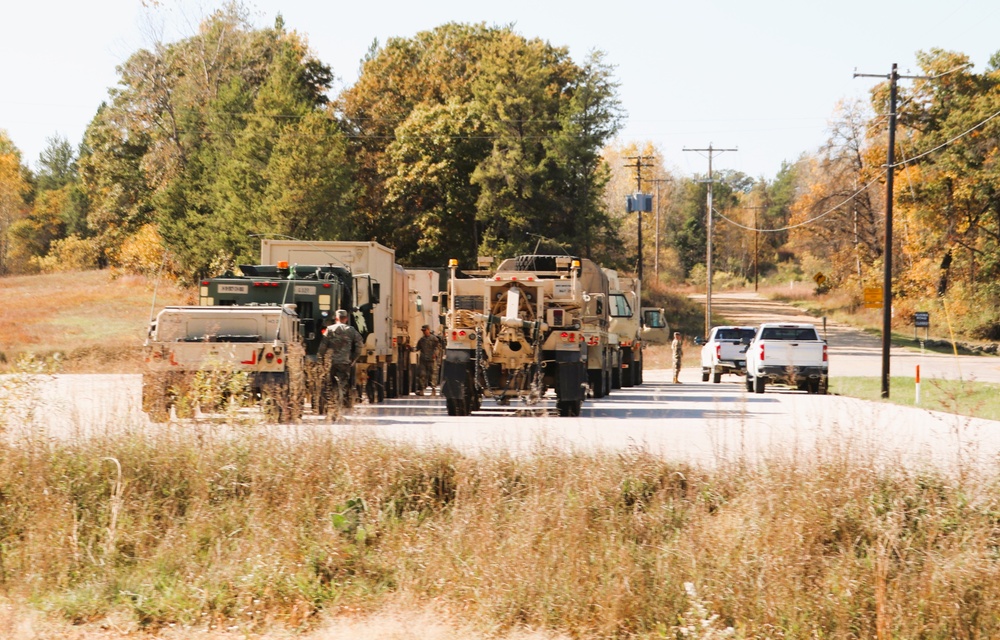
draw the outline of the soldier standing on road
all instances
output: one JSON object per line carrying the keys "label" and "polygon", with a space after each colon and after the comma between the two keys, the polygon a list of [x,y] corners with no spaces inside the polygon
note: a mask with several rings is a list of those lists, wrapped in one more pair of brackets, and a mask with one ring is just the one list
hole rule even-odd
{"label": "soldier standing on road", "polygon": [[327,328],[318,351],[321,360],[328,350],[331,354],[330,359],[330,375],[331,389],[336,393],[335,397],[345,407],[350,408],[354,399],[351,390],[351,376],[353,364],[360,355],[363,347],[363,340],[361,334],[354,328],[348,324],[348,314],[346,310],[337,310],[335,316],[335,323]]}
{"label": "soldier standing on road", "polygon": [[418,382],[417,395],[422,395],[429,383],[433,386],[432,395],[436,395],[436,384],[435,376],[438,351],[442,345],[441,339],[430,331],[430,327],[426,324],[421,327],[423,335],[416,344],[416,350],[419,354],[417,376]]}
{"label": "soldier standing on road", "polygon": [[683,354],[683,340],[680,332],[675,332],[673,340],[671,344],[672,349],[674,374],[673,375],[673,381],[675,384],[679,384],[679,375],[681,367],[681,362]]}

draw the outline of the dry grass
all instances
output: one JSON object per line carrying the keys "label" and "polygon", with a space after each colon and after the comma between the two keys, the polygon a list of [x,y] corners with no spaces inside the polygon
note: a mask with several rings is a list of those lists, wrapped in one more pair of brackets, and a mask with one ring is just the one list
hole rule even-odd
{"label": "dry grass", "polygon": [[[136,371],[139,363],[138,352],[144,340],[153,302],[154,282],[139,276],[122,276],[114,279],[110,271],[89,271],[0,278],[0,361],[0,367],[10,366],[21,353],[33,353],[43,359],[59,354],[65,371]],[[162,282],[157,290],[156,309],[169,304],[193,304],[193,294]]]}
{"label": "dry grass", "polygon": [[642,452],[586,454],[543,446],[520,458],[501,451],[471,457],[448,448],[390,445],[357,432],[301,431],[296,439],[257,425],[222,436],[207,427],[190,426],[61,443],[27,437],[0,449],[0,590],[15,602],[28,602],[68,622],[153,632],[182,629],[253,634],[275,629],[302,632],[343,627],[401,601],[445,613],[440,638],[467,626],[465,638],[530,628],[579,638],[676,637],[680,621],[711,620],[715,633],[731,625],[736,637],[799,638],[921,637],[930,638],[1000,636],[1000,476],[967,474],[958,479],[931,468],[881,468],[854,442],[826,442],[807,454],[774,455],[762,463],[728,459],[709,469],[665,461]]}

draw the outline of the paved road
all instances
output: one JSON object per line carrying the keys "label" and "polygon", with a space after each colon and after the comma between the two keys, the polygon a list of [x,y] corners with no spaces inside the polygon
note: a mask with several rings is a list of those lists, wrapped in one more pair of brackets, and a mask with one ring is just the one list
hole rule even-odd
{"label": "paved road", "polygon": [[[350,417],[334,425],[308,417],[303,425],[258,425],[261,431],[307,436],[315,431],[367,435],[419,445],[447,444],[468,452],[503,449],[522,454],[543,445],[586,451],[639,447],[669,459],[711,464],[740,457],[754,458],[770,454],[795,455],[846,450],[878,460],[952,464],[960,460],[995,461],[1000,454],[1000,422],[964,418],[930,411],[833,396],[816,396],[770,386],[764,395],[747,393],[740,377],[724,376],[722,384],[700,383],[700,372],[690,368],[682,373],[682,384],[671,384],[668,370],[647,371],[644,385],[615,391],[610,397],[585,402],[580,418],[558,418],[553,397],[534,407],[501,407],[485,402],[484,410],[466,418],[447,416],[443,398],[424,396],[390,400],[378,405],[358,405]],[[178,428],[195,433],[205,430],[221,433],[227,428],[210,418],[198,423],[151,425],[139,409],[140,377],[133,375],[63,375],[38,379],[30,411],[12,421],[13,413],[6,413],[7,434],[16,437],[27,432],[48,437],[67,438],[135,429]]]}
{"label": "paved road", "polygon": [[[921,378],[925,381],[936,379],[958,379],[1000,383],[1000,356],[958,356],[926,352],[922,355],[918,350],[894,346],[890,350],[890,375],[914,377],[918,363],[921,368]],[[882,376],[882,349],[881,338],[864,333],[844,324],[828,321],[826,335],[830,348],[831,376]],[[713,293],[712,300],[713,314],[724,317],[734,324],[756,325],[765,322],[781,321],[814,323],[822,330],[822,321],[790,305],[765,299],[752,292],[725,293]],[[705,295],[694,295],[690,297],[704,304]]]}

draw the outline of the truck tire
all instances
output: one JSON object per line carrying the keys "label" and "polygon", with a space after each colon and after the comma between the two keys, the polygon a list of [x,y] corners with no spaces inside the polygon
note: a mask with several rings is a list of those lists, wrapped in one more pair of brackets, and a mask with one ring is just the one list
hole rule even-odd
{"label": "truck tire", "polygon": [[575,401],[557,401],[557,408],[561,417],[578,417],[581,411],[582,401],[577,400]]}
{"label": "truck tire", "polygon": [[636,375],[634,355],[631,349],[629,349],[623,354],[622,361],[622,368],[621,375],[622,387],[633,387],[636,383]]}
{"label": "truck tire", "polygon": [[623,371],[620,361],[617,366],[613,367],[611,371],[611,389],[621,389],[623,385],[622,375]]}
{"label": "truck tire", "polygon": [[702,368],[702,372],[701,377],[702,382],[708,382],[710,377],[710,370],[705,368]]}
{"label": "truck tire", "polygon": [[722,374],[721,372],[714,372],[712,376],[712,381],[714,384],[718,384],[721,382],[721,378]]}
{"label": "truck tire", "polygon": [[753,391],[758,394],[764,394],[765,390],[766,383],[764,378],[760,377],[753,378]]}
{"label": "truck tire", "polygon": [[602,398],[606,395],[606,391],[604,385],[605,378],[603,370],[588,370],[588,378],[591,386],[592,394],[595,399]]}
{"label": "truck tire", "polygon": [[817,393],[821,395],[827,395],[829,391],[829,381],[828,377],[825,377],[820,380],[818,387]]}

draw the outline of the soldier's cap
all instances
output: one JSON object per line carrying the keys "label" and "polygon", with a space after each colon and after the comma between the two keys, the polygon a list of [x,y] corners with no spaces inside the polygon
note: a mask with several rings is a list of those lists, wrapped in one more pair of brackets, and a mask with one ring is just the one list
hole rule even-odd
{"label": "soldier's cap", "polygon": [[423,326],[422,324],[421,330],[428,330],[430,329],[429,325],[425,324]]}

